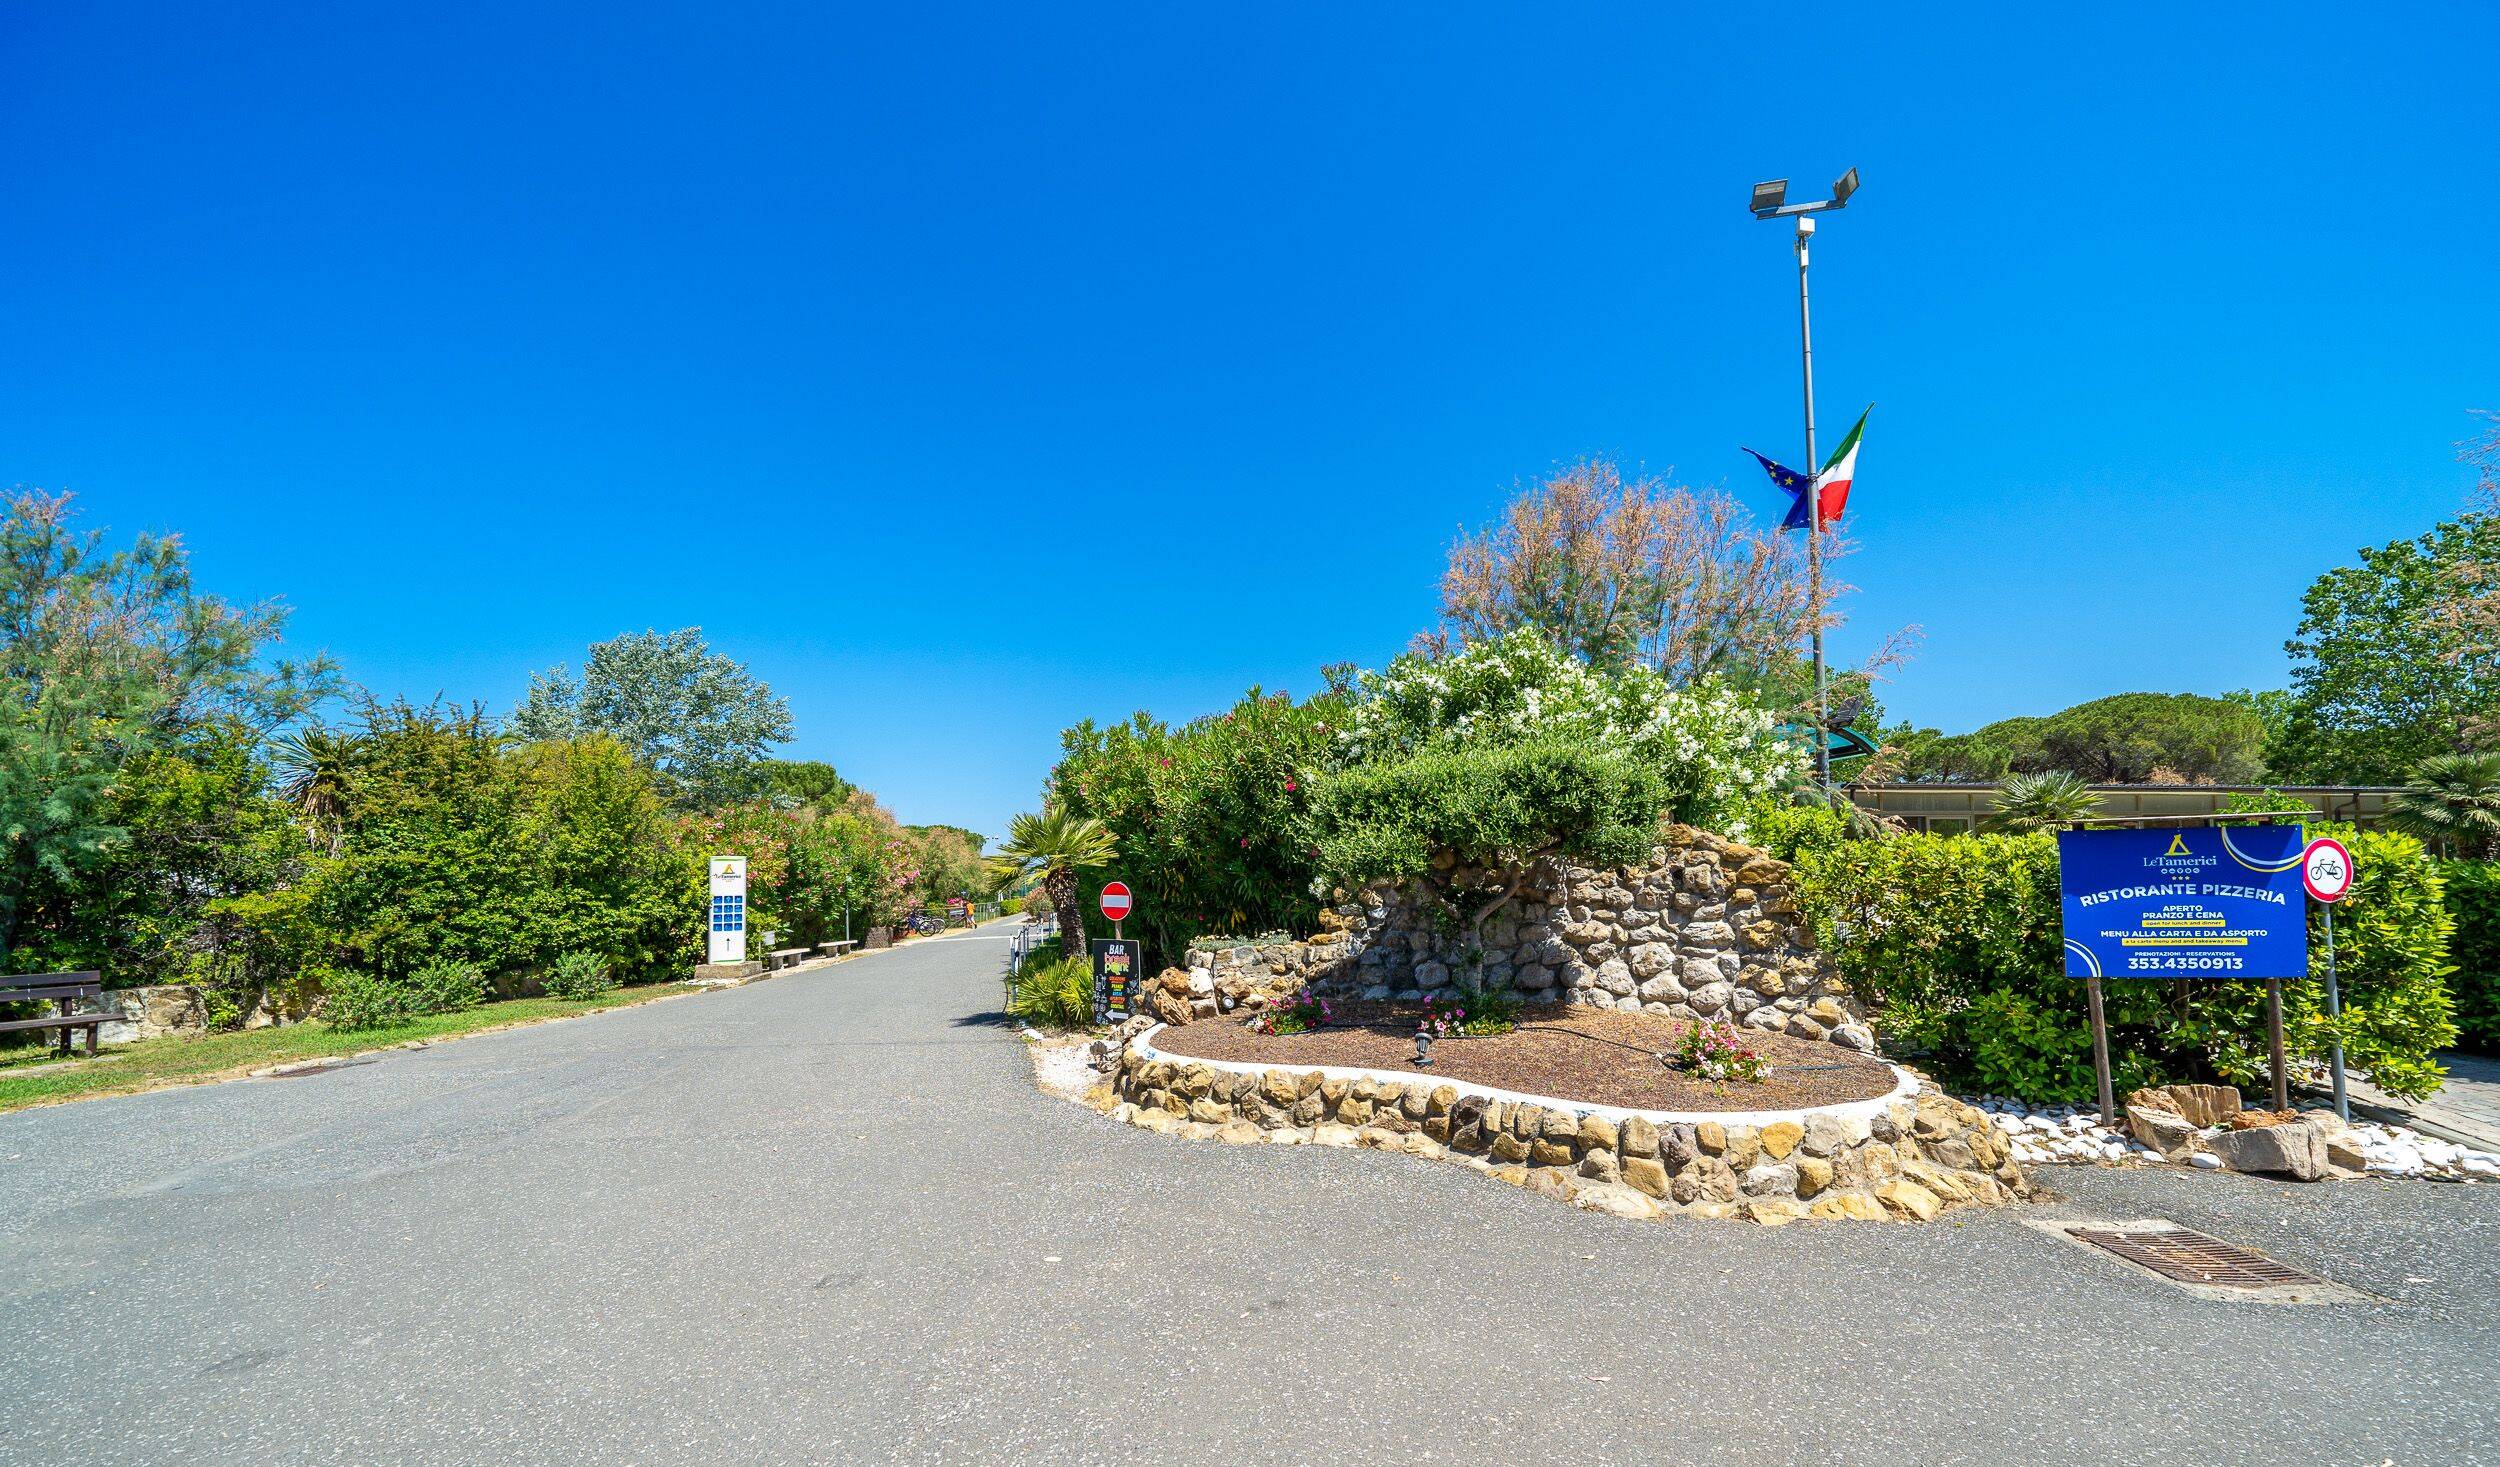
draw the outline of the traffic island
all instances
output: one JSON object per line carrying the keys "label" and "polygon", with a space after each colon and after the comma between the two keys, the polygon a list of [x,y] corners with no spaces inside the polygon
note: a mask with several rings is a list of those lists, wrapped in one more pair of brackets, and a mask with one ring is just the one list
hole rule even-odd
{"label": "traffic island", "polygon": [[1717,1083],[1675,1073],[1665,1064],[1685,1025],[1651,1015],[1571,1009],[1526,1016],[1514,1032],[1438,1041],[1425,1068],[1383,1050],[1392,1039],[1412,1047],[1413,1016],[1385,1010],[1303,1034],[1263,1034],[1237,1024],[1142,1025],[1103,1053],[1112,1081],[1094,1094],[1112,1117],[1152,1131],[1234,1143],[1359,1147],[1464,1163],[1505,1182],[1591,1210],[1629,1218],[1736,1218],[1774,1225],[1805,1219],[1929,1220],[1952,1208],[2009,1205],[2030,1195],[2030,1184],[1987,1114],[1944,1095],[1911,1071],[1833,1044],[1760,1035],[1772,1068],[1764,1082]]}

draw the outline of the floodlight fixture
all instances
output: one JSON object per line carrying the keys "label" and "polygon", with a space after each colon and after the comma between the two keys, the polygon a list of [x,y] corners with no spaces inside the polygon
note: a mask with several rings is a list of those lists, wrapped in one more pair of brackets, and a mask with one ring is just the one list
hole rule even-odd
{"label": "floodlight fixture", "polygon": [[1750,210],[1759,217],[1768,217],[1777,212],[1784,203],[1788,180],[1781,179],[1758,183],[1753,186]]}
{"label": "floodlight fixture", "polygon": [[1832,201],[1835,206],[1844,206],[1850,197],[1859,187],[1858,169],[1853,166],[1833,186],[1833,197]]}

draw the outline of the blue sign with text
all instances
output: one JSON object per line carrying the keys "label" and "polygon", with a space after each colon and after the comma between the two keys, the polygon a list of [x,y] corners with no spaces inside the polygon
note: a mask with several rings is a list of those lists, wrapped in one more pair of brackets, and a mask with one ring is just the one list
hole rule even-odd
{"label": "blue sign with text", "polygon": [[2066,976],[2073,977],[2262,979],[2307,977],[2307,902],[2301,879],[2303,832],[2297,825],[2279,824],[2178,830],[2067,831],[2058,835]]}

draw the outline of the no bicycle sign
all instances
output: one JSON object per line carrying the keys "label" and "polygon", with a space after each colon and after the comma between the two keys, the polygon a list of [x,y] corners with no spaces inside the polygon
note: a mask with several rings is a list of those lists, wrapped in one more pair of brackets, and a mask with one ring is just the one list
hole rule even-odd
{"label": "no bicycle sign", "polygon": [[2309,895],[2317,901],[2330,904],[2341,900],[2350,890],[2353,879],[2353,862],[2350,852],[2341,842],[2329,837],[2320,837],[2309,842],[2303,852],[2302,881]]}

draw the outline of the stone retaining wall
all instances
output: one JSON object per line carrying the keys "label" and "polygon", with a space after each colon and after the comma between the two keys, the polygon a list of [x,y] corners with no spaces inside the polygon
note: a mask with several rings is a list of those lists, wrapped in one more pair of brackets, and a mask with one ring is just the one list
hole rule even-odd
{"label": "stone retaining wall", "polygon": [[1512,987],[1530,999],[1639,1010],[1681,1019],[1727,1019],[1751,1028],[1835,1041],[1872,1054],[1875,1038],[1842,980],[1819,955],[1797,908],[1789,868],[1766,853],[1691,827],[1669,826],[1646,864],[1609,870],[1564,866],[1496,911],[1477,935],[1452,909],[1482,905],[1490,877],[1449,861],[1430,882],[1379,888],[1323,914],[1322,932],[1308,939],[1191,948],[1184,968],[1167,970],[1148,997],[1157,1017],[1173,1024],[1266,1005],[1300,985],[1330,997],[1376,999],[1448,998],[1464,987]]}
{"label": "stone retaining wall", "polygon": [[1114,1117],[1154,1130],[1245,1142],[1355,1145],[1464,1160],[1507,1181],[1623,1216],[1744,1217],[1774,1225],[1801,1218],[1928,1219],[1955,1205],[2005,1205],[2028,1195],[2030,1186],[1987,1116],[1922,1084],[1912,1096],[1723,1120],[1513,1098],[1434,1078],[1333,1078],[1318,1070],[1244,1066],[1165,1055],[1153,1048],[1149,1029],[1123,1044],[1113,1073]]}

